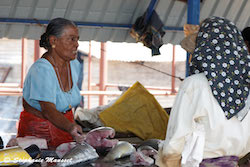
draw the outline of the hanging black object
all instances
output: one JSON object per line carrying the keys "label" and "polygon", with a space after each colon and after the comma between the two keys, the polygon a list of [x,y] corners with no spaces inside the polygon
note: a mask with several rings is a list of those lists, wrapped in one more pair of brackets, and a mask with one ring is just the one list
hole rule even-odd
{"label": "hanging black object", "polygon": [[154,9],[150,18],[147,23],[146,17],[147,13],[146,11],[143,15],[136,19],[136,20],[135,24],[133,24],[130,34],[132,37],[136,39],[136,42],[142,42],[144,45],[152,50],[152,56],[161,54],[160,53],[159,49],[163,44],[163,43],[162,39],[165,34],[164,27],[164,25],[157,14]]}
{"label": "hanging black object", "polygon": [[4,144],[1,136],[0,137],[0,149],[3,149],[4,148]]}

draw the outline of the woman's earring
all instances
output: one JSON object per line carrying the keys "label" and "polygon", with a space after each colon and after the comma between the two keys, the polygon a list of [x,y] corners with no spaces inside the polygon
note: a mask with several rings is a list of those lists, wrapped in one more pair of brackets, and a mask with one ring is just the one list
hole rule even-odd
{"label": "woman's earring", "polygon": [[52,48],[55,48],[55,45],[52,45]]}

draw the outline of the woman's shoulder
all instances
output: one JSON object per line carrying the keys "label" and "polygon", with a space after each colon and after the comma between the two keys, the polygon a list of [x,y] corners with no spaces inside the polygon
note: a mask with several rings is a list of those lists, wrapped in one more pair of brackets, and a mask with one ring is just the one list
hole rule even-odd
{"label": "woman's shoulder", "polygon": [[33,64],[31,67],[32,70],[32,68],[35,69],[42,69],[40,68],[45,69],[49,69],[47,70],[52,69],[52,66],[49,62],[49,61],[44,58],[41,58],[39,59],[35,62]]}
{"label": "woman's shoulder", "polygon": [[28,72],[28,73],[25,78],[25,83],[29,85],[29,83],[32,84],[32,83],[36,85],[57,85],[55,84],[56,80],[56,75],[54,71],[53,66],[45,59],[44,58],[40,58],[34,63],[33,63]]}
{"label": "woman's shoulder", "polygon": [[39,59],[31,65],[30,70],[29,68],[29,72],[28,76],[29,74],[32,75],[50,75],[48,74],[52,73],[53,68],[51,64],[50,65],[49,61],[43,58],[41,58]]}
{"label": "woman's shoulder", "polygon": [[199,74],[195,74],[191,75],[184,79],[184,80],[181,87],[191,87],[196,89],[201,88],[207,86],[209,86],[209,83],[207,79],[205,74],[203,73],[197,73]]}

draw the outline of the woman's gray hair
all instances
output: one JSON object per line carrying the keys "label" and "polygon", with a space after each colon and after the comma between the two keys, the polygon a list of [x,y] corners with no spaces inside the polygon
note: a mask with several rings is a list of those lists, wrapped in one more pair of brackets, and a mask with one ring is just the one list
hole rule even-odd
{"label": "woman's gray hair", "polygon": [[66,26],[74,26],[76,27],[75,23],[69,20],[62,18],[55,18],[50,21],[46,29],[45,33],[42,34],[40,40],[40,47],[42,47],[48,50],[49,49],[51,48],[51,45],[49,41],[49,37],[52,36],[60,37],[62,35],[63,31]]}

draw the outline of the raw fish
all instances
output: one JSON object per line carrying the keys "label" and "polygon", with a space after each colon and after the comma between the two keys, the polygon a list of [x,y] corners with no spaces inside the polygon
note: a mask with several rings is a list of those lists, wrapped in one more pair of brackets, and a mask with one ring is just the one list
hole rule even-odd
{"label": "raw fish", "polygon": [[119,141],[110,151],[105,157],[103,160],[106,161],[113,161],[120,158],[131,155],[132,153],[136,151],[135,147],[131,144],[129,142],[123,141]]}
{"label": "raw fish", "polygon": [[153,148],[150,146],[142,146],[138,148],[137,151],[132,154],[131,153],[130,159],[133,165],[140,165],[149,166],[154,164],[154,158],[155,160],[154,156],[158,154],[158,151]]}
{"label": "raw fish", "polygon": [[132,155],[131,153],[130,159],[133,165],[140,165],[149,166],[153,164],[154,164],[154,159],[150,158],[150,157],[145,155],[141,152],[139,151],[134,152]]}
{"label": "raw fish", "polygon": [[138,148],[137,151],[139,151],[143,153],[144,155],[148,156],[152,156],[152,157],[158,154],[158,151],[153,148],[154,147],[148,146],[142,146]]}
{"label": "raw fish", "polygon": [[84,142],[80,144],[78,144],[63,156],[62,159],[65,162],[58,162],[57,165],[61,167],[69,166],[74,165],[81,163],[88,163],[89,161],[97,159],[99,156],[96,152],[96,151],[93,147],[88,144]]}
{"label": "raw fish", "polygon": [[37,145],[40,149],[48,149],[47,143],[46,139],[40,138],[38,138],[34,136],[26,136],[24,137],[19,137],[10,139],[6,146],[7,147],[19,146],[24,149],[28,147],[33,144]]}
{"label": "raw fish", "polygon": [[109,127],[98,127],[100,128],[96,128],[87,133],[85,141],[93,147],[95,148],[106,147],[112,148],[114,146],[118,143],[118,140],[116,139],[111,139],[109,138],[114,138],[115,134],[115,130],[113,128]]}
{"label": "raw fish", "polygon": [[158,147],[159,149],[158,145],[162,142],[163,142],[163,140],[157,139],[149,139],[142,142],[142,143],[137,146],[137,148],[141,147],[142,146],[150,146],[156,150],[158,151]]}
{"label": "raw fish", "polygon": [[56,149],[56,153],[59,158],[61,158],[68,152],[77,145],[76,142],[71,142],[67,143],[64,143],[59,145]]}

